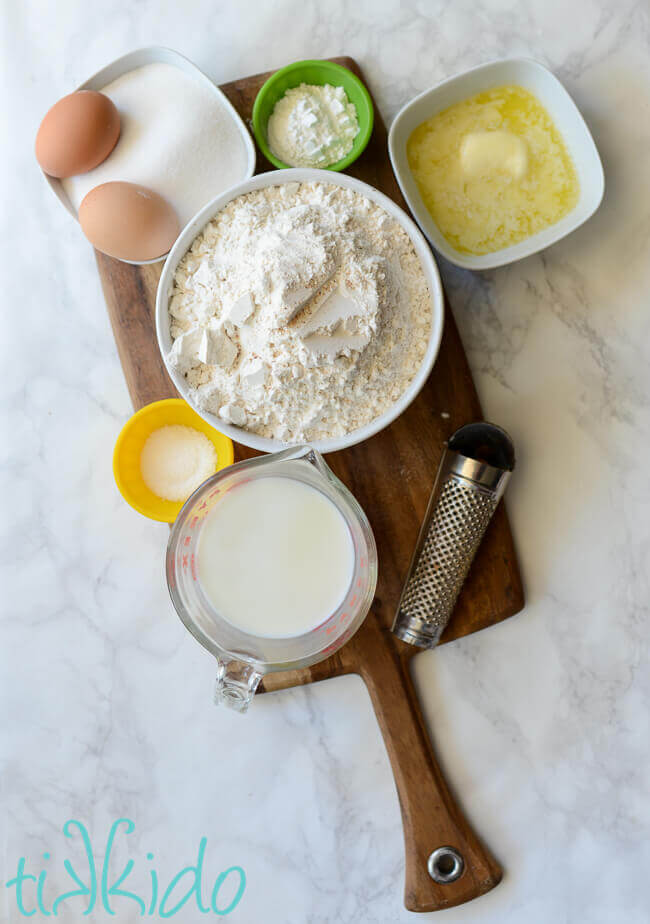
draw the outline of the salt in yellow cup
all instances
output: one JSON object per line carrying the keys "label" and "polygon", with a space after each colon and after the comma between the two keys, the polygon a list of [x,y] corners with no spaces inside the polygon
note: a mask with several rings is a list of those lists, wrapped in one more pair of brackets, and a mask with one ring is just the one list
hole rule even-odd
{"label": "salt in yellow cup", "polygon": [[185,501],[169,501],[155,495],[145,484],[141,473],[140,458],[145,442],[153,432],[165,426],[176,425],[188,426],[203,433],[214,445],[217,455],[217,472],[234,462],[234,450],[232,440],[210,426],[182,399],[166,399],[146,405],[132,416],[123,427],[116,442],[113,458],[113,472],[118,489],[129,505],[148,518],[162,522],[173,523]]}

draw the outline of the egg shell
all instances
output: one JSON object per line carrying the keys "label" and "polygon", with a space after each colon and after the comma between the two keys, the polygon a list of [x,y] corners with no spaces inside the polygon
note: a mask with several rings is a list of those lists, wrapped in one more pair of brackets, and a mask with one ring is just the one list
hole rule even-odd
{"label": "egg shell", "polygon": [[53,177],[62,178],[87,172],[102,163],[116,146],[120,133],[120,115],[113,101],[104,94],[89,90],[80,90],[60,99],[47,113],[40,124],[35,143],[35,152],[37,160],[44,172]]}
{"label": "egg shell", "polygon": [[170,249],[177,237],[180,229],[176,214],[170,204],[161,196],[146,187],[132,183],[115,181],[102,184],[94,188],[84,197],[79,208],[78,218],[84,233],[93,246],[109,256],[128,261],[146,261],[165,255]]}

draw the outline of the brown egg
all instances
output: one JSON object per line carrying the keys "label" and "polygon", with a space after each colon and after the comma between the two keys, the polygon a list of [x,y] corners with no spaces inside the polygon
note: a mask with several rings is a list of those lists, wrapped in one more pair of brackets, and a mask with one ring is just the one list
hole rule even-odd
{"label": "brown egg", "polygon": [[96,91],[82,90],[71,94],[58,101],[43,118],[36,137],[35,152],[37,160],[44,172],[53,177],[62,178],[87,172],[97,166],[106,159],[117,143],[120,133],[120,118],[118,110],[110,98]]}
{"label": "brown egg", "polygon": [[81,202],[78,215],[81,226],[87,238],[100,251],[118,259],[134,261],[144,261],[160,257],[168,252],[176,239],[180,230],[177,216],[168,202],[152,190],[136,184],[116,181],[102,184],[92,189]]}

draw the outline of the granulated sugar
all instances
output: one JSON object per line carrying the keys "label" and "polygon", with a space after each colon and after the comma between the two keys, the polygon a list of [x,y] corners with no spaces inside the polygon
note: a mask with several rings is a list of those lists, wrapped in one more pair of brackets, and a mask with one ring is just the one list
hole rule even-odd
{"label": "granulated sugar", "polygon": [[248,158],[240,126],[223,100],[212,90],[178,67],[163,63],[151,63],[128,72],[101,89],[118,107],[121,121],[121,133],[116,147],[102,164],[85,174],[63,180],[64,189],[76,210],[89,191],[96,186],[111,181],[125,181],[146,186],[165,198],[173,206],[182,227],[210,199],[244,179],[247,173]]}

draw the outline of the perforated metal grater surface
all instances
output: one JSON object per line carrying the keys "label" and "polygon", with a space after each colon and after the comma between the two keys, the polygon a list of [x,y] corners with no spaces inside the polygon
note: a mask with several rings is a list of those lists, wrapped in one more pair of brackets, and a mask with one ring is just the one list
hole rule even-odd
{"label": "perforated metal grater surface", "polygon": [[508,433],[491,424],[475,423],[461,428],[452,435],[444,452],[403,591],[393,629],[396,635],[405,641],[423,647],[435,647],[450,617],[461,588],[490,519],[504,491],[514,465],[514,449]]}

